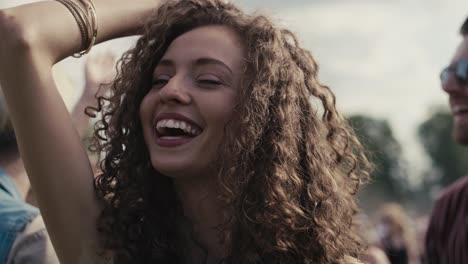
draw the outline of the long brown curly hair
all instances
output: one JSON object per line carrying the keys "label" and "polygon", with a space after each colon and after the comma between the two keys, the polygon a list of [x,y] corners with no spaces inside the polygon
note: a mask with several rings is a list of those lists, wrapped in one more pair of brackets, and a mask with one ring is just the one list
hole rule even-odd
{"label": "long brown curly hair", "polygon": [[336,110],[334,96],[328,87],[320,84],[317,77],[318,67],[311,54],[300,46],[294,34],[287,30],[279,29],[264,15],[246,15],[232,4],[219,0],[181,0],[169,1],[158,8],[145,27],[144,33],[133,49],[125,53],[119,63],[119,73],[111,86],[112,96],[99,97],[97,111],[102,113],[102,119],[96,124],[92,149],[103,157],[99,164],[102,174],[95,180],[95,187],[103,208],[97,225],[105,247],[113,252],[117,263],[183,263],[184,246],[177,221],[183,214],[172,180],[158,172],[152,167],[143,136],[139,113],[140,102],[150,89],[153,70],[173,40],[179,36],[195,28],[207,25],[225,25],[235,30],[243,40],[247,53],[243,84],[237,95],[237,101],[232,118],[225,128],[225,137],[219,149],[220,158],[217,162],[219,191],[228,212],[221,233],[228,243],[229,253],[224,263],[343,263],[346,256],[357,257],[362,249],[362,242],[354,230],[352,220],[357,208],[353,197],[360,184],[367,181],[369,164],[357,139],[345,120]]}

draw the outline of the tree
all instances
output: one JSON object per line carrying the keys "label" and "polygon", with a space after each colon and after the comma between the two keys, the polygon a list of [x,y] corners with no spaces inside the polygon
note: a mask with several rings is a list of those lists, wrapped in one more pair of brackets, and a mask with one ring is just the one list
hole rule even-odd
{"label": "tree", "polygon": [[368,209],[372,209],[377,207],[384,202],[394,201],[403,202],[408,189],[407,179],[407,175],[403,161],[401,157],[402,150],[401,146],[394,136],[390,124],[385,120],[380,120],[360,115],[355,115],[348,118],[348,121],[355,131],[360,141],[363,145],[371,162],[375,164],[375,169],[372,174],[372,180],[369,186],[365,187],[359,199],[363,202],[362,206]]}
{"label": "tree", "polygon": [[450,184],[468,172],[468,148],[458,145],[454,140],[452,134],[453,122],[453,118],[450,112],[446,109],[440,107],[435,109],[429,119],[424,122],[419,126],[418,131],[419,138],[432,161],[434,166],[428,174],[432,174],[435,178],[434,183],[444,187]]}

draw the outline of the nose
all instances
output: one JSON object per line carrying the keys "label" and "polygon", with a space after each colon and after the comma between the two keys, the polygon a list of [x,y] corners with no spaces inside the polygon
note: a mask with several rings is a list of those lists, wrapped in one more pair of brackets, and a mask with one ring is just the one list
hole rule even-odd
{"label": "nose", "polygon": [[159,92],[161,102],[165,103],[188,104],[191,102],[191,97],[189,93],[189,82],[185,81],[182,76],[173,76],[164,87],[163,86]]}
{"label": "nose", "polygon": [[447,76],[443,76],[445,77],[440,79],[442,79],[442,88],[446,93],[451,94],[456,94],[464,92],[462,91],[468,88],[466,83],[462,83],[458,81],[457,80],[454,73],[452,72],[446,72]]}

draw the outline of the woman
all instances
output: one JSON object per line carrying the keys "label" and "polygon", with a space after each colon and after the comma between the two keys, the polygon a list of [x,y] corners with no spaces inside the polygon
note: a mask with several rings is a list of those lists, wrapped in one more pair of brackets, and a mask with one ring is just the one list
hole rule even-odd
{"label": "woman", "polygon": [[[308,51],[301,48],[292,32],[276,28],[266,17],[246,15],[231,4],[216,0],[194,0],[170,1],[161,5],[153,12],[159,1],[114,0],[111,5],[105,0],[95,0],[99,28],[98,41],[144,32],[135,47],[124,55],[120,62],[120,71],[111,87],[114,94],[108,98],[100,97],[97,109],[103,115],[95,130],[93,149],[101,154],[101,175],[93,182],[91,166],[65,111],[50,75],[50,69],[55,62],[80,50],[80,30],[66,6],[56,2],[45,2],[5,11],[0,15],[0,33],[9,38],[0,46],[0,75],[30,177],[39,197],[39,204],[58,255],[63,263],[92,263],[108,256],[115,263],[347,263],[361,252],[362,245],[352,226],[352,218],[357,209],[353,196],[360,183],[367,179],[369,165],[355,136],[335,107],[334,94],[318,82],[317,65]],[[52,15],[37,22],[38,14],[46,10]],[[146,26],[141,26],[142,19],[150,17]],[[39,133],[41,140],[34,140]]]}
{"label": "woman", "polygon": [[377,214],[377,225],[376,227],[379,238],[379,242],[380,246],[385,252],[390,261],[391,264],[420,264],[420,258],[416,241],[410,220],[401,205],[394,203],[388,203],[381,208]]}

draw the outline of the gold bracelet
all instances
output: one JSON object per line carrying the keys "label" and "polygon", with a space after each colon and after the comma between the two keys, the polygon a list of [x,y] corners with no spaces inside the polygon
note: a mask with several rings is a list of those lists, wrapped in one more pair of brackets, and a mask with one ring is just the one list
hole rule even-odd
{"label": "gold bracelet", "polygon": [[74,58],[79,58],[88,53],[94,45],[96,41],[97,37],[97,20],[96,9],[93,2],[90,0],[79,0],[79,2],[85,6],[85,10],[77,3],[72,0],[55,0],[66,6],[72,14],[76,21],[79,27],[82,39],[81,51],[73,55]]}
{"label": "gold bracelet", "polygon": [[93,24],[92,26],[90,22],[86,13],[79,4],[74,2],[70,0],[68,0],[70,6],[71,5],[72,6],[76,13],[78,13],[84,24],[86,29],[86,33],[84,38],[83,40],[83,44],[81,48],[81,51],[73,55],[72,56],[76,58],[79,58],[88,53],[87,48],[89,44],[87,43],[90,41],[91,37],[90,35],[92,30]]}
{"label": "gold bracelet", "polygon": [[87,48],[85,52],[85,54],[89,52],[94,45],[97,39],[98,30],[97,17],[96,9],[94,3],[90,0],[80,0],[80,2],[84,4],[86,7],[88,11],[88,16],[91,17],[91,22],[92,26],[90,29],[89,34],[89,43]]}
{"label": "gold bracelet", "polygon": [[84,18],[83,18],[70,2],[66,0],[55,0],[58,2],[64,5],[70,12],[73,16],[78,25],[80,32],[82,40],[81,49],[84,49],[86,46],[88,36],[87,32]]}

